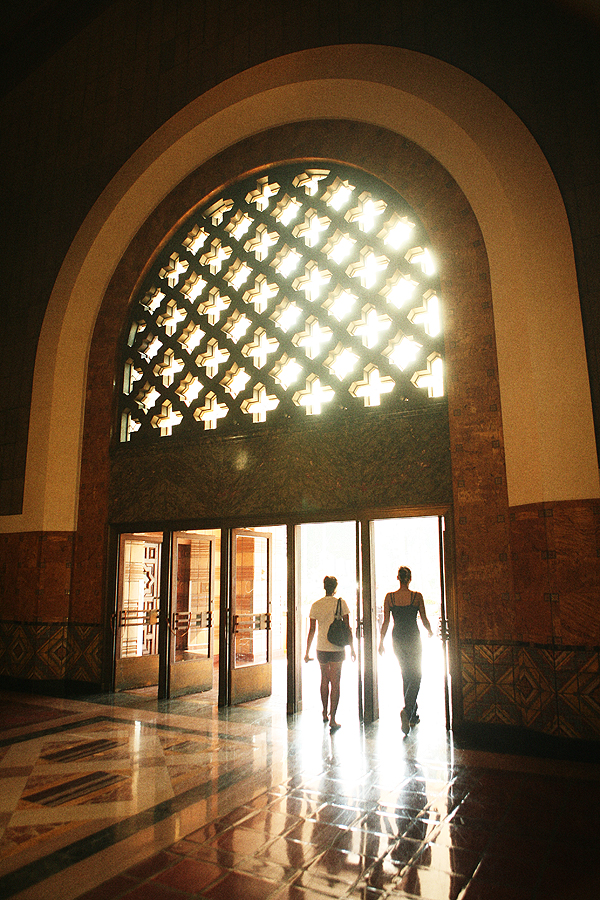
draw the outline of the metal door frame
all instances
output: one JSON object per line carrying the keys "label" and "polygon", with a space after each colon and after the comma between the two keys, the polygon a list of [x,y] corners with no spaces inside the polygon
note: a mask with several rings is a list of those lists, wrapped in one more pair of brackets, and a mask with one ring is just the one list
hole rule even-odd
{"label": "metal door frame", "polygon": [[451,573],[451,537],[449,524],[451,519],[449,510],[434,513],[424,510],[410,516],[401,516],[397,514],[382,516],[376,511],[356,521],[357,567],[357,653],[359,668],[359,689],[358,704],[360,720],[368,725],[379,718],[377,659],[377,639],[376,602],[374,586],[374,549],[373,525],[376,520],[399,518],[427,518],[436,516],[438,520],[438,545],[440,576],[440,634],[443,644],[444,666],[444,701],[447,732],[452,729],[458,705],[457,689],[458,679],[451,676],[458,674],[455,638],[456,632]]}
{"label": "metal door frame", "polygon": [[[236,698],[236,690],[244,691],[248,700],[270,695],[272,688],[272,573],[273,534],[247,527],[231,528],[231,550],[229,580],[231,585],[229,599],[229,667],[228,674],[229,686],[228,691],[230,704],[246,702]],[[236,637],[239,633],[236,620],[238,614],[236,610],[237,562],[236,541],[238,537],[244,537],[267,540],[267,570],[266,585],[267,589],[266,612],[247,614],[251,616],[251,620],[246,630],[251,634],[258,630],[266,632],[266,661],[259,663],[236,667],[235,662],[235,647]],[[241,683],[249,682],[251,670],[257,678],[254,691],[247,685],[245,689]],[[257,628],[257,616],[260,616],[259,625],[265,624],[264,628]],[[268,682],[268,693],[264,693]],[[233,684],[240,681],[238,685]]]}
{"label": "metal door frame", "polygon": [[[212,676],[214,651],[213,644],[214,573],[214,536],[205,534],[201,534],[188,530],[180,530],[172,532],[171,599],[171,610],[168,622],[169,636],[169,696],[180,696],[188,692],[194,693],[212,689]],[[179,544],[187,541],[209,544],[209,607],[206,613],[206,623],[199,626],[208,630],[208,656],[198,661],[202,673],[200,682],[189,681],[190,672],[185,673],[183,667],[191,668],[192,661],[176,660],[176,643],[178,634],[185,629],[188,633],[194,624],[190,612],[186,628],[180,628],[177,606],[177,588],[179,560]],[[178,683],[175,688],[178,693],[173,693],[173,682],[174,678]],[[210,688],[201,686],[207,684],[209,679],[211,684]]]}

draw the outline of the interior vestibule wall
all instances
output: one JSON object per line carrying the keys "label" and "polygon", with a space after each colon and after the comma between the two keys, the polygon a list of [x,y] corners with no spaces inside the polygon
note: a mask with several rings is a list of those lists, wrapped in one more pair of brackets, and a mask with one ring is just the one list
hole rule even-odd
{"label": "interior vestibule wall", "polygon": [[27,532],[20,534],[2,535],[0,541],[0,606],[2,613],[0,624],[0,678],[8,679],[9,684],[27,685],[30,689],[53,690],[61,693],[79,685],[83,687],[98,684],[101,664],[101,650],[103,633],[101,617],[82,618],[73,597],[73,563],[77,536],[71,532]]}

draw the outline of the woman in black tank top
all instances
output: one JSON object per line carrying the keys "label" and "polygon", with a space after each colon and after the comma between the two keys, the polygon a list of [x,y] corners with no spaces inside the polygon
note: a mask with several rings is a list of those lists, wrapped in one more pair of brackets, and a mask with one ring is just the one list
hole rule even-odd
{"label": "woman in black tank top", "polygon": [[400,663],[403,681],[404,707],[401,712],[402,731],[407,735],[410,728],[418,723],[417,698],[421,681],[421,660],[422,650],[420,633],[416,615],[420,615],[424,626],[430,637],[432,632],[426,613],[422,594],[408,589],[412,577],[410,569],[404,566],[398,570],[399,589],[386,595],[384,603],[384,617],[380,638],[379,653],[384,654],[384,640],[391,616],[394,621],[392,636],[394,651]]}

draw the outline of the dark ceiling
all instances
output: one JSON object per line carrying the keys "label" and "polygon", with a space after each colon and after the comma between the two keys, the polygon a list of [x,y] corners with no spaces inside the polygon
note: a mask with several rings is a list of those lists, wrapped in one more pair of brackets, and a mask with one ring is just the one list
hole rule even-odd
{"label": "dark ceiling", "polygon": [[3,3],[0,12],[0,96],[8,92],[98,16],[114,1],[112,0],[35,0],[27,2]]}
{"label": "dark ceiling", "polygon": [[[103,12],[106,8],[119,0],[30,0],[30,2],[4,2],[0,10],[0,97],[8,92]],[[518,20],[519,9],[539,7],[542,14],[544,7],[554,7],[580,20],[580,24],[598,31],[600,36],[600,0],[498,0],[506,5],[513,3]],[[164,7],[170,3],[177,4],[181,0],[162,0]],[[278,6],[281,0],[265,0]],[[398,4],[412,0],[397,0]],[[208,0],[195,0],[200,4]],[[152,4],[148,1],[149,12]]]}

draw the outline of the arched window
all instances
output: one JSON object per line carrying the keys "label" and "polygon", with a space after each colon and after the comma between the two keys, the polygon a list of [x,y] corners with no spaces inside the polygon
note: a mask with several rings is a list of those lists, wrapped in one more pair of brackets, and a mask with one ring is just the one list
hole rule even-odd
{"label": "arched window", "polygon": [[422,407],[444,393],[443,352],[436,268],[423,228],[411,209],[395,191],[357,169],[321,162],[282,165],[248,176],[210,198],[204,207],[193,213],[157,257],[134,304],[127,334],[120,401],[121,441],[135,442],[208,430],[233,434],[264,423],[273,425],[308,417],[336,417]]}

